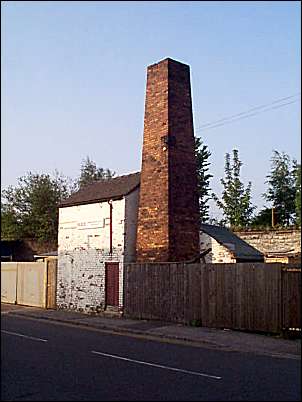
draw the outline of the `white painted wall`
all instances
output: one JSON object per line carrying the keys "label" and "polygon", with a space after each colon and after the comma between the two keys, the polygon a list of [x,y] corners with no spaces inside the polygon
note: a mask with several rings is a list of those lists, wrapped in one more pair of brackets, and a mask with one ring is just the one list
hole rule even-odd
{"label": "white painted wall", "polygon": [[112,222],[112,241],[113,251],[110,255],[110,207],[107,201],[77,206],[59,208],[58,258],[57,304],[59,308],[65,308],[83,311],[102,311],[105,307],[105,262],[119,262],[119,307],[122,311],[123,303],[123,262],[135,262],[135,255],[139,189],[136,189],[122,199],[113,201]]}
{"label": "white painted wall", "polygon": [[236,261],[232,254],[227,248],[223,246],[213,238],[207,234],[201,231],[200,236],[200,248],[201,252],[204,251],[209,248],[212,248],[212,251],[205,256],[205,262],[208,263],[235,263]]}
{"label": "white painted wall", "polygon": [[112,202],[113,208],[112,220],[113,234],[112,238],[113,248],[112,256],[110,252],[110,207],[108,201],[77,206],[59,208],[58,255],[57,304],[59,308],[65,308],[83,311],[96,311],[103,310],[105,306],[105,262],[111,261],[120,263],[119,282],[119,307],[122,308],[123,292],[123,269],[125,234],[125,198]]}
{"label": "white painted wall", "polygon": [[[87,249],[91,248],[105,250],[109,250],[110,244],[110,207],[108,202],[103,202],[77,206],[65,207],[59,209],[59,236],[58,240],[59,246],[59,251],[77,248],[83,248]],[[122,251],[124,246],[124,235],[125,203],[125,199],[113,201],[113,246]]]}

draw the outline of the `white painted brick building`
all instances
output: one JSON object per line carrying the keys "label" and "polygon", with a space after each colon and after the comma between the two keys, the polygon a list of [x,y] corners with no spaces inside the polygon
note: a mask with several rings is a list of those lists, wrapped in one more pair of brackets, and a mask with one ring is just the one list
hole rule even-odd
{"label": "white painted brick building", "polygon": [[135,262],[136,233],[139,187],[139,173],[111,179],[107,181],[99,181],[87,186],[62,203],[59,209],[57,299],[58,308],[74,309],[79,311],[92,312],[102,311],[109,306],[122,311],[123,303],[123,266],[125,262]]}

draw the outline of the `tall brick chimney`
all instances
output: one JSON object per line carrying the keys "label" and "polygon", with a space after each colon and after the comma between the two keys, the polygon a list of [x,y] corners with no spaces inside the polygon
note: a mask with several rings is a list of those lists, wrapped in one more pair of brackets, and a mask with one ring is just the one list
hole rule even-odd
{"label": "tall brick chimney", "polygon": [[137,262],[146,262],[183,261],[196,257],[199,253],[199,218],[196,163],[195,159],[190,77],[190,70],[189,66],[168,58],[147,68],[147,77],[142,162],[137,237]]}

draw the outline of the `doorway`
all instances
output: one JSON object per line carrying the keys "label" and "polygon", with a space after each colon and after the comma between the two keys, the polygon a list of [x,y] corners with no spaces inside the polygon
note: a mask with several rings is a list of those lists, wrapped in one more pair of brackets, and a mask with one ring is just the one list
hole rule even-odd
{"label": "doorway", "polygon": [[105,263],[105,284],[106,302],[106,306],[114,306],[118,307],[119,303],[119,263],[117,262],[109,262]]}

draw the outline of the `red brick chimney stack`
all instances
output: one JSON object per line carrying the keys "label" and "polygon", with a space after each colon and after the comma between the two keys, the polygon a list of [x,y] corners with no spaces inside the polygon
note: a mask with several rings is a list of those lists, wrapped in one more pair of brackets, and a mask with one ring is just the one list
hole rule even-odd
{"label": "red brick chimney stack", "polygon": [[147,68],[147,79],[141,176],[137,239],[137,262],[146,262],[183,261],[196,257],[199,253],[199,218],[196,163],[195,159],[190,76],[189,66],[168,58]]}

